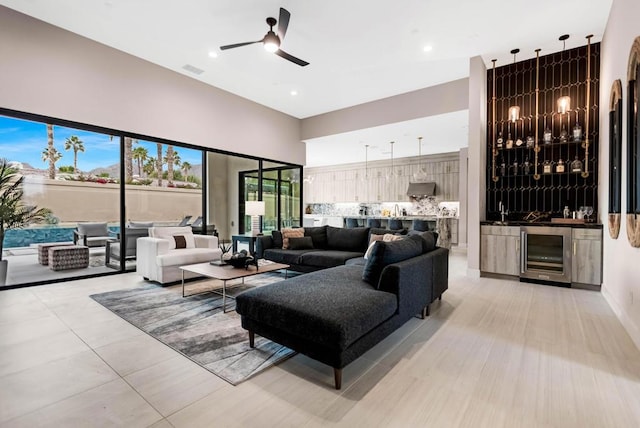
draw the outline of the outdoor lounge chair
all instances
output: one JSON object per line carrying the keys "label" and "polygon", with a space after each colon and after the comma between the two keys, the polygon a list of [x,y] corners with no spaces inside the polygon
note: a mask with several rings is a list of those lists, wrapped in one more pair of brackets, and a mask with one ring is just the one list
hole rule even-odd
{"label": "outdoor lounge chair", "polygon": [[188,225],[189,220],[193,217],[189,215],[190,216],[185,216],[182,220],[178,225],[180,227],[182,227]]}
{"label": "outdoor lounge chair", "polygon": [[114,238],[110,235],[106,222],[96,223],[88,223],[79,223],[73,233],[73,241],[75,245],[83,245],[89,247],[100,247],[105,246],[107,240]]}
{"label": "outdoor lounge chair", "polygon": [[[124,254],[125,260],[132,260],[136,259],[137,243],[137,239],[139,238],[148,236],[148,228],[127,228],[125,231]],[[117,239],[112,239],[108,241],[107,240],[105,254],[105,266],[110,266],[112,258],[120,262],[121,258],[121,234],[118,234]]]}

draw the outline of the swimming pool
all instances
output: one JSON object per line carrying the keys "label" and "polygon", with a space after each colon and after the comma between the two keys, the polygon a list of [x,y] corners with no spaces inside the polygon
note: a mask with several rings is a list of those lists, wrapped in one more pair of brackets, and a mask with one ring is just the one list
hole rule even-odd
{"label": "swimming pool", "polygon": [[[32,244],[56,242],[68,242],[73,241],[73,232],[76,226],[48,226],[44,227],[36,227],[21,229],[13,229],[5,232],[4,243],[4,248],[28,247]],[[108,226],[109,231],[114,233],[114,237],[120,230],[120,226]]]}

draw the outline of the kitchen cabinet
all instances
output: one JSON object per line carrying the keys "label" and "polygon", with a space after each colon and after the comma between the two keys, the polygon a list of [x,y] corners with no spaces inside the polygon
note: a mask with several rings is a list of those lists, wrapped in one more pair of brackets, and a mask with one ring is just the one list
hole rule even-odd
{"label": "kitchen cabinet", "polygon": [[481,260],[480,267],[483,272],[518,276],[520,273],[520,226],[497,226],[481,225]]}
{"label": "kitchen cabinet", "polygon": [[572,230],[572,282],[577,283],[595,285],[601,285],[602,281],[602,229],[582,229],[576,228]]}
{"label": "kitchen cabinet", "polygon": [[420,177],[419,181],[436,182],[436,195],[439,200],[458,200],[459,182],[459,157],[458,152],[427,156],[396,159],[393,169],[394,177],[390,176],[392,170],[390,161],[373,161],[365,165],[364,163],[305,168],[305,176],[313,177],[313,181],[305,180],[305,203],[368,202],[401,202],[410,200],[406,194],[410,182],[416,181],[417,173]]}

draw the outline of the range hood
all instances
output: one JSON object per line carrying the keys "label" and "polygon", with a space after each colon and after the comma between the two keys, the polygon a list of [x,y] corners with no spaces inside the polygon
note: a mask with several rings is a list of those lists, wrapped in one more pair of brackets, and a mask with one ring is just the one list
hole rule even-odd
{"label": "range hood", "polygon": [[420,183],[410,183],[407,191],[407,195],[415,198],[429,196],[435,196],[435,192],[436,182],[422,182]]}

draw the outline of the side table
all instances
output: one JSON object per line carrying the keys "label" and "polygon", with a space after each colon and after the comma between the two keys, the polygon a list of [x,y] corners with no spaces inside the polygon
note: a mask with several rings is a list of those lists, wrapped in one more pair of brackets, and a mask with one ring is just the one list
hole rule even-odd
{"label": "side table", "polygon": [[249,247],[249,252],[251,256],[254,256],[255,250],[255,241],[258,236],[248,235],[232,235],[232,249],[235,254],[237,252],[238,242],[248,243]]}

